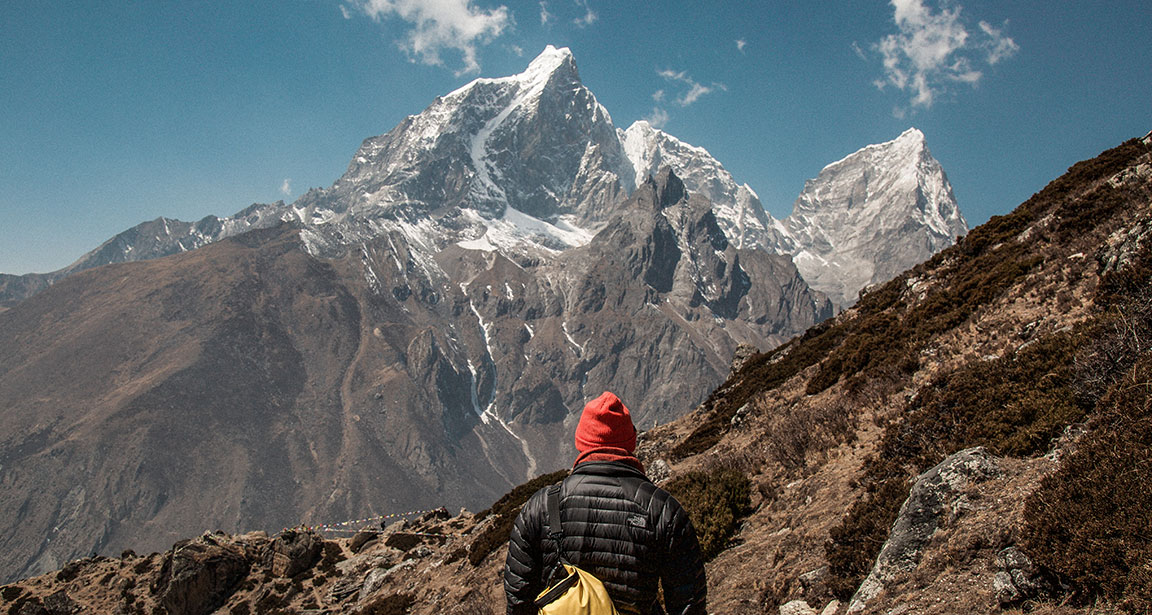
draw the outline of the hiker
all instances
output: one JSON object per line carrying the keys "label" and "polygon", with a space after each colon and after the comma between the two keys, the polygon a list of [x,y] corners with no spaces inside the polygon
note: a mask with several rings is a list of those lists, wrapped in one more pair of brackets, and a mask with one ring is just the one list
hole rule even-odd
{"label": "hiker", "polygon": [[[620,615],[705,615],[706,579],[699,543],[687,513],[673,497],[646,478],[641,462],[635,457],[636,431],[628,410],[617,396],[607,391],[585,406],[574,436],[578,455],[571,474],[559,484],[559,513],[562,529],[561,547],[566,562],[594,575],[605,587]],[[566,576],[559,564],[555,541],[549,537],[548,486],[530,497],[513,524],[504,576],[508,615],[535,615],[538,611],[533,602],[541,592]],[[664,611],[657,600],[658,585],[662,587]]]}

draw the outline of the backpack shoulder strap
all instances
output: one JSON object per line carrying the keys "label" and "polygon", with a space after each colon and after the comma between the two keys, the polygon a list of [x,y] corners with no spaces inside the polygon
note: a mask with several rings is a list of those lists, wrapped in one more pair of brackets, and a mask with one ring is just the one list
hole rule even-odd
{"label": "backpack shoulder strap", "polygon": [[549,538],[555,539],[563,536],[563,532],[560,515],[560,505],[559,496],[562,483],[558,483],[548,488],[547,495],[548,533]]}
{"label": "backpack shoulder strap", "polygon": [[549,487],[547,493],[548,532],[547,536],[554,542],[555,546],[560,562],[566,562],[568,561],[564,554],[562,546],[563,532],[560,511],[560,494],[562,482]]}

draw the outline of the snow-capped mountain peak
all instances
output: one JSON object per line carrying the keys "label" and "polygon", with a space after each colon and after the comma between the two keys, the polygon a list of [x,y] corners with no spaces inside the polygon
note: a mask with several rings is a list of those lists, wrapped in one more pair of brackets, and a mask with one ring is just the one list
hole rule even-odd
{"label": "snow-capped mountain peak", "polygon": [[557,48],[548,44],[543,51],[533,60],[523,72],[503,77],[493,78],[482,77],[473,80],[441,98],[448,99],[459,99],[475,88],[493,84],[504,85],[512,84],[524,88],[540,88],[552,80],[564,79],[579,83],[579,77],[574,58],[569,48],[565,47]]}
{"label": "snow-capped mountain peak", "polygon": [[552,79],[554,75],[561,74],[569,76],[575,81],[580,81],[574,58],[569,48],[565,47],[557,48],[551,45],[547,45],[541,54],[532,61],[524,72],[512,78],[533,82]]}
{"label": "snow-capped mountain peak", "polygon": [[824,167],[816,178],[807,181],[789,217],[784,220],[788,247],[801,273],[812,286],[828,294],[841,306],[855,302],[857,292],[869,284],[884,281],[952,244],[957,236],[965,234],[968,227],[957,205],[949,182],[941,166],[928,150],[924,134],[916,128],[909,128],[892,141],[868,146]]}
{"label": "snow-capped mountain peak", "polygon": [[842,305],[853,302],[858,289],[896,274],[949,244],[967,229],[940,166],[927,150],[923,133],[912,127],[890,142],[871,145],[825,167],[816,178],[807,182],[791,216],[780,222],[768,215],[752,187],[739,183],[707,149],[684,142],[643,120],[617,130],[608,112],[582,83],[571,50],[547,46],[522,72],[502,78],[478,78],[408,117],[386,134],[364,140],[341,177],[330,188],[310,190],[294,203],[257,204],[226,218],[209,217],[193,225],[180,223],[150,250],[135,238],[155,235],[149,228],[125,233],[54,277],[110,262],[154,257],[194,248],[230,236],[287,221],[301,226],[307,249],[315,255],[336,256],[387,234],[400,233],[429,256],[449,245],[509,253],[517,251],[544,258],[585,244],[614,217],[636,187],[667,166],[682,180],[688,192],[710,201],[718,225],[734,246],[791,255],[810,285],[831,295]]}

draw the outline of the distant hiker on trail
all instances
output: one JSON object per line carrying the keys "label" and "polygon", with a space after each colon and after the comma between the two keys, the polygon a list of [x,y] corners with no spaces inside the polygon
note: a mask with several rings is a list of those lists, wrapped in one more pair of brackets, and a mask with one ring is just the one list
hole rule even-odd
{"label": "distant hiker on trail", "polygon": [[[657,487],[645,476],[641,462],[634,455],[637,434],[628,410],[616,395],[606,392],[585,406],[574,436],[578,455],[571,474],[556,486],[542,488],[529,499],[514,522],[504,574],[508,615],[534,615],[539,612],[534,603],[540,593],[565,577],[557,550],[558,541],[565,562],[590,573],[602,582],[616,609],[623,615],[705,615],[706,579],[699,543],[686,511],[665,491]],[[549,522],[549,490],[557,490],[562,534],[557,535]],[[656,599],[661,585],[664,607]]]}

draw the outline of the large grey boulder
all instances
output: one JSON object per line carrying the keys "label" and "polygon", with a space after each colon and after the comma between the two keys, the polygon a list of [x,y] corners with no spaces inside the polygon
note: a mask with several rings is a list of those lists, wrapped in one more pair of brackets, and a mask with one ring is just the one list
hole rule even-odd
{"label": "large grey boulder", "polygon": [[221,541],[207,535],[197,539],[177,543],[169,553],[162,568],[159,591],[160,603],[170,615],[205,615],[222,606],[251,568],[248,555],[241,546]]}
{"label": "large grey boulder", "polygon": [[285,531],[271,542],[264,554],[264,562],[276,577],[290,578],[310,568],[316,563],[323,553],[323,539],[311,532]]}
{"label": "large grey boulder", "polygon": [[963,491],[972,482],[978,482],[998,476],[1000,472],[995,459],[982,446],[957,452],[918,477],[900,510],[889,535],[872,569],[851,600],[848,609],[849,613],[862,611],[869,600],[877,596],[898,573],[913,570],[917,564],[922,551],[949,513],[954,516],[960,512],[963,502]]}

